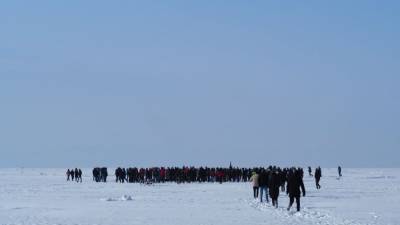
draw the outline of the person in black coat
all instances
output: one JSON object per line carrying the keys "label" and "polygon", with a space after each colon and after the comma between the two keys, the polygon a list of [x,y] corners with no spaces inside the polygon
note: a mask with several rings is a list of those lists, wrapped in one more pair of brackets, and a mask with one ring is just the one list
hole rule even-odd
{"label": "person in black coat", "polygon": [[70,179],[71,173],[69,169],[68,169],[66,173],[67,177],[67,181],[71,180]]}
{"label": "person in black coat", "polygon": [[78,169],[78,174],[79,182],[83,183],[82,182],[82,170],[80,169]]}
{"label": "person in black coat", "polygon": [[278,208],[279,186],[280,188],[281,182],[281,174],[277,171],[273,170],[275,171],[271,171],[269,177],[269,183],[268,181],[269,187],[269,194],[272,200],[272,205]]}
{"label": "person in black coat", "polygon": [[267,171],[263,169],[262,170],[259,176],[259,180],[260,198],[260,202],[263,202],[263,195],[265,192],[266,201],[269,202],[268,195],[268,176],[269,176]]}
{"label": "person in black coat", "polygon": [[75,181],[78,182],[79,182],[79,173],[77,168],[76,167],[74,172],[75,176]]}
{"label": "person in black coat", "polygon": [[71,169],[70,172],[72,181],[74,181],[75,175],[74,169]]}
{"label": "person in black coat", "polygon": [[342,170],[341,166],[338,166],[338,174],[340,178],[342,175]]}
{"label": "person in black coat", "polygon": [[108,171],[107,167],[103,167],[100,169],[100,173],[101,179],[99,179],[103,182],[107,182],[108,172]]}
{"label": "person in black coat", "polygon": [[314,176],[315,178],[316,188],[318,189],[322,188],[321,187],[319,183],[322,176],[322,172],[320,167],[316,168]]}
{"label": "person in black coat", "polygon": [[96,182],[100,182],[101,176],[100,171],[102,170],[98,167],[97,167],[95,168],[94,168],[92,172],[93,178],[94,181]]}
{"label": "person in black coat", "polygon": [[[302,177],[301,171],[298,169],[293,168],[289,171],[288,175],[287,186],[287,194],[289,194],[290,201],[289,205],[287,209],[289,211],[291,207],[294,202],[296,199],[297,211],[300,211],[300,195],[302,191],[303,196],[305,196],[305,189]],[[301,191],[300,190],[301,187]]]}

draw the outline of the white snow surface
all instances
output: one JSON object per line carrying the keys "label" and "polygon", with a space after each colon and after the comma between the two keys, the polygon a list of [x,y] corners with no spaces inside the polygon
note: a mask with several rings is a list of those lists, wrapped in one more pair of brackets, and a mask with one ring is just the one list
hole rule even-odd
{"label": "white snow surface", "polygon": [[136,184],[116,184],[111,175],[108,183],[94,183],[91,178],[91,169],[84,169],[83,183],[66,182],[64,169],[19,169],[0,169],[0,225],[17,225],[21,224],[30,225],[77,225],[118,225],[131,224],[202,225],[216,224],[243,225],[258,224],[269,225],[288,225],[292,224],[307,225],[315,224],[324,225],[400,225],[400,169],[343,169],[343,178],[337,179],[336,169],[323,169],[323,176],[321,180],[322,189],[316,190],[313,178],[305,175],[305,182],[307,194],[302,200],[302,210],[298,214],[293,207],[290,212],[286,211],[288,203],[288,197],[282,191],[279,198],[280,207],[275,210],[270,204],[262,203],[252,198],[252,191],[250,183],[203,183],[181,184],[169,183],[148,185]]}

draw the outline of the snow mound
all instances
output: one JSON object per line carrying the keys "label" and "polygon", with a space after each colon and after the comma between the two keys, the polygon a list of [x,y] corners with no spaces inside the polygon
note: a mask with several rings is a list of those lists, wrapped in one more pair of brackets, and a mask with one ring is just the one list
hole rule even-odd
{"label": "snow mound", "polygon": [[112,197],[100,199],[103,201],[131,201],[133,200],[132,196],[128,195],[124,195],[119,198],[112,198]]}

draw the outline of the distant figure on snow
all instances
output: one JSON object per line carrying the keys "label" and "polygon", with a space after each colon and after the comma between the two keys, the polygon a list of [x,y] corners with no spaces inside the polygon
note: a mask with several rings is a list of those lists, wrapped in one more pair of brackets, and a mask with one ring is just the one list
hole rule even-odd
{"label": "distant figure on snow", "polygon": [[71,173],[69,169],[68,169],[66,173],[67,179],[68,182],[70,179]]}
{"label": "distant figure on snow", "polygon": [[317,168],[316,168],[314,176],[315,176],[315,181],[317,190],[318,189],[322,188],[321,187],[319,183],[320,181],[321,176],[322,178],[322,172],[320,167],[319,167]]}
{"label": "distant figure on snow", "polygon": [[73,169],[71,169],[70,172],[72,181],[74,181],[75,175],[75,173]]}
{"label": "distant figure on snow", "polygon": [[341,166],[338,166],[338,174],[340,178],[342,175],[342,171]]}
{"label": "distant figure on snow", "polygon": [[78,170],[79,169],[75,168],[75,181],[78,182],[79,182],[79,175]]}
{"label": "distant figure on snow", "polygon": [[312,170],[310,166],[309,165],[308,170],[309,176],[314,176],[312,174]]}
{"label": "distant figure on snow", "polygon": [[100,171],[100,180],[103,182],[107,182],[108,172],[107,167],[102,167]]}
{"label": "distant figure on snow", "polygon": [[78,169],[78,181],[76,182],[81,182],[82,184],[82,170],[80,169]]}
{"label": "distant figure on snow", "polygon": [[98,182],[100,182],[100,168],[98,167],[94,168],[92,171],[93,181]]}

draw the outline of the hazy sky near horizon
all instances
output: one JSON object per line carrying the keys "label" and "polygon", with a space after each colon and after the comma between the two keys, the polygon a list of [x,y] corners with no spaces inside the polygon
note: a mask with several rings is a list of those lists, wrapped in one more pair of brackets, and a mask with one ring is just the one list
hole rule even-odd
{"label": "hazy sky near horizon", "polygon": [[229,165],[230,160],[235,165],[310,165],[356,167],[400,167],[400,1],[127,1],[8,1],[0,3],[0,167],[76,167],[131,165],[143,166],[162,165]]}

